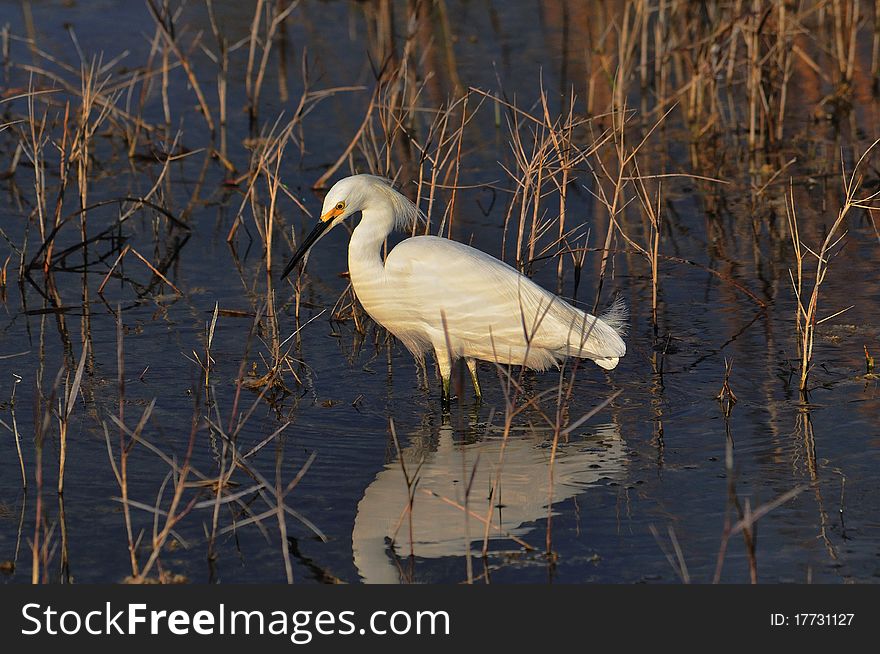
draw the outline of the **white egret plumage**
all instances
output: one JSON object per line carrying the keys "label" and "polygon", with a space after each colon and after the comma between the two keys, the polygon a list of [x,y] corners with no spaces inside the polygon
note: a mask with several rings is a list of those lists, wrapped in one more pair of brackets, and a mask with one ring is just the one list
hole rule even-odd
{"label": "white egret plumage", "polygon": [[349,273],[354,292],[367,313],[402,342],[418,359],[432,349],[441,373],[444,401],[448,401],[451,366],[459,357],[466,360],[478,397],[480,390],[476,374],[476,359],[543,370],[571,356],[591,359],[604,369],[613,369],[627,350],[620,334],[626,317],[624,305],[618,302],[599,319],[579,309],[541,287],[505,263],[475,248],[439,236],[408,237],[392,249],[383,262],[381,254],[385,238],[395,229],[407,229],[423,218],[418,208],[382,178],[363,174],[347,177],[334,184],[324,200],[320,220],[285,267],[283,277],[289,274],[320,238],[351,215],[361,211],[362,218],[352,234],[348,251]]}

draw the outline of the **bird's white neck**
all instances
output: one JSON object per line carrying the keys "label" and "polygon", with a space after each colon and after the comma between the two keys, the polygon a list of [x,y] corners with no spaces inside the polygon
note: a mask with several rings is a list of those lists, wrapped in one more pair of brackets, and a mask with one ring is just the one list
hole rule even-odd
{"label": "bird's white neck", "polygon": [[365,209],[359,224],[352,233],[348,251],[349,272],[354,289],[362,303],[368,300],[374,289],[384,283],[385,273],[384,263],[381,256],[381,248],[386,238],[394,228],[394,218],[390,206]]}

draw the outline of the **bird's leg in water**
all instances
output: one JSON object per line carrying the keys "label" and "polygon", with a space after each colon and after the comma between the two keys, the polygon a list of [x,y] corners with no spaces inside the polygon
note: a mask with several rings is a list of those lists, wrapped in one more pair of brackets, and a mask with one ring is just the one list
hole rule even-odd
{"label": "bird's leg in water", "polygon": [[448,409],[451,401],[451,376],[452,362],[445,347],[435,347],[435,356],[440,373],[442,385],[442,404],[444,409]]}
{"label": "bird's leg in water", "polygon": [[475,358],[467,358],[466,363],[471,376],[472,381],[476,397],[478,401],[481,401],[482,397],[481,389],[479,383],[477,371],[477,364]]}
{"label": "bird's leg in water", "polygon": [[451,401],[450,377],[442,377],[442,390],[441,403],[444,410],[448,410],[450,406]]}

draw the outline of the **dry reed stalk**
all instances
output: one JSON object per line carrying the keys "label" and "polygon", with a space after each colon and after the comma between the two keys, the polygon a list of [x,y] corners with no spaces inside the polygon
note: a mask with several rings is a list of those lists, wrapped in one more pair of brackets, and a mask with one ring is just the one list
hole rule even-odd
{"label": "dry reed stalk", "polygon": [[407,490],[407,503],[396,524],[391,537],[392,542],[396,541],[398,532],[404,518],[407,519],[409,542],[409,555],[411,560],[415,559],[414,544],[413,519],[413,508],[415,496],[415,492],[418,486],[420,479],[419,475],[421,468],[425,461],[424,456],[419,462],[415,471],[410,475],[407,469],[403,452],[398,439],[393,419],[392,417],[389,421],[389,430],[395,447]]}
{"label": "dry reed stalk", "polygon": [[[596,197],[608,212],[608,221],[600,265],[598,285],[592,313],[597,313],[608,261],[611,255],[612,238],[615,231],[619,232],[623,238],[651,261],[653,286],[654,306],[656,308],[656,288],[660,222],[659,204],[655,207],[652,200],[648,197],[637,164],[637,156],[649,138],[671,112],[671,107],[644,135],[634,148],[629,149],[626,144],[626,127],[625,110],[613,113],[614,125],[612,129],[615,160],[616,165],[611,169],[598,150],[595,155],[596,165],[591,167],[596,188],[587,190]],[[647,248],[637,246],[622,227],[619,218],[631,200],[626,197],[626,188],[632,180],[637,180],[636,193],[650,219],[651,225],[651,235]],[[610,188],[606,190],[603,179],[610,183]]]}
{"label": "dry reed stalk", "polygon": [[[282,554],[287,582],[289,584],[294,583],[294,578],[292,565],[290,557],[290,546],[285,517],[285,512],[280,501],[276,510],[276,515],[280,537]],[[282,497],[282,458],[283,451],[280,446],[276,450],[275,483],[275,495],[277,499]]]}
{"label": "dry reed stalk", "polygon": [[[725,422],[725,470],[727,485],[727,505],[724,516],[724,525],[722,533],[729,533],[732,524],[730,510],[737,500],[735,479],[734,456],[734,442],[731,432],[730,413],[735,398],[726,406],[721,404]],[[719,583],[729,538],[722,537],[717,557],[713,583]],[[723,397],[727,387],[730,365],[725,361],[726,367],[724,384],[721,391],[717,397],[720,403],[724,402]]]}
{"label": "dry reed stalk", "polygon": [[[91,149],[95,133],[109,113],[108,104],[103,105],[94,120],[90,119],[97,98],[102,92],[107,79],[102,82],[98,82],[98,64],[94,59],[88,69],[83,66],[81,77],[81,102],[78,128],[72,141],[70,159],[76,165],[77,181],[79,194],[81,238],[84,243],[87,239],[87,226],[88,186],[92,156]],[[87,248],[83,247],[84,262],[87,262]],[[111,98],[110,105],[115,105],[115,98]],[[60,214],[60,208],[56,214]]]}
{"label": "dry reed stalk", "polygon": [[647,259],[651,270],[651,279],[652,299],[651,308],[652,324],[656,332],[658,324],[657,319],[659,277],[658,273],[659,251],[659,246],[662,223],[661,212],[661,188],[662,180],[658,180],[656,198],[652,199],[650,194],[645,185],[645,178],[641,176],[638,167],[638,162],[634,160],[633,165],[635,176],[635,191],[644,213],[648,217],[650,227],[646,236],[646,243],[644,248],[632,240],[621,230],[621,234],[628,244]]}
{"label": "dry reed stalk", "polygon": [[[857,197],[863,178],[860,168],[880,141],[879,138],[867,148],[856,163],[848,177],[842,163],[841,171],[844,200],[835,219],[817,250],[812,249],[801,240],[792,184],[786,199],[786,212],[789,232],[795,256],[795,271],[789,270],[789,275],[794,291],[797,304],[795,320],[797,335],[799,362],[798,370],[799,382],[798,387],[802,394],[806,394],[809,374],[813,364],[813,351],[815,331],[817,326],[849,310],[852,306],[837,311],[820,319],[818,315],[820,291],[828,272],[835,249],[847,235],[842,226],[852,208],[877,209],[874,203],[880,196],[880,190],[861,198]],[[808,254],[816,258],[815,272],[812,277],[812,289],[806,288],[805,260]]]}
{"label": "dry reed stalk", "polygon": [[[51,542],[53,530],[47,523],[44,515],[43,496],[44,473],[43,466],[43,454],[52,414],[52,405],[55,400],[51,397],[43,397],[39,382],[36,391],[39,397],[35,409],[35,436],[34,440],[35,450],[35,482],[36,490],[34,534],[31,544],[32,556],[32,565],[31,584],[37,584],[48,579],[48,573],[49,549]],[[60,378],[60,370],[53,391],[53,396],[57,389]]]}
{"label": "dry reed stalk", "polygon": [[[450,498],[441,495],[427,488],[422,488],[421,492],[427,496],[438,500],[463,512],[467,512],[468,517],[475,519],[484,524],[487,535],[491,530],[495,530],[501,535],[515,542],[527,551],[531,551],[535,549],[522,539],[504,530],[503,526],[498,523],[475,512],[468,509],[458,502]],[[486,555],[484,550],[484,556]]]}
{"label": "dry reed stalk", "polygon": [[660,548],[670,566],[675,570],[682,583],[687,584],[691,582],[690,575],[684,557],[683,553],[676,537],[674,529],[670,525],[667,529],[669,540],[674,552],[668,550],[655,525],[649,524],[649,530]]}
{"label": "dry reed stalk", "polygon": [[730,385],[730,377],[732,370],[732,360],[724,359],[725,371],[722,386],[715,399],[718,401],[722,408],[725,418],[729,418],[733,407],[738,400]]}
{"label": "dry reed stalk", "polygon": [[[533,115],[504,102],[509,110],[508,124],[515,167],[502,166],[516,184],[507,209],[502,239],[502,259],[506,253],[509,224],[518,208],[516,240],[516,263],[520,270],[529,272],[533,264],[566,243],[569,237],[579,231],[582,226],[578,225],[566,232],[566,212],[568,188],[574,179],[574,171],[585,164],[590,155],[610,138],[609,133],[602,134],[587,149],[576,145],[575,130],[589,124],[589,119],[575,117],[575,97],[570,95],[567,107],[557,116],[551,116],[547,94],[541,83],[540,111]],[[564,269],[563,257],[557,263],[557,287],[561,291]],[[553,200],[555,194],[558,210],[554,213],[542,207],[543,203]],[[551,243],[539,246],[544,237],[555,230],[558,236]]]}
{"label": "dry reed stalk", "polygon": [[[69,168],[68,161],[70,154],[67,147],[69,129],[68,125],[70,105],[69,101],[65,103],[65,111],[63,121],[63,132],[60,147],[57,146],[60,152],[59,175],[60,179],[55,208],[53,224],[53,228],[57,229],[60,225],[64,194],[69,180]],[[47,248],[44,263],[44,272],[48,272],[51,265],[52,253],[54,246],[54,239]]]}
{"label": "dry reed stalk", "polygon": [[463,101],[461,111],[461,121],[459,127],[455,159],[454,172],[451,195],[447,212],[448,217],[447,232],[447,236],[451,238],[455,214],[455,204],[458,187],[459,175],[460,174],[462,138],[467,121],[467,113],[468,95],[466,94]]}
{"label": "dry reed stalk", "polygon": [[[524,394],[521,381],[526,369],[520,368],[520,381],[515,380],[509,368],[499,364],[496,357],[495,366],[501,382],[505,405],[505,414],[501,445],[495,475],[487,501],[486,517],[481,520],[485,526],[483,537],[482,557],[487,558],[490,528],[492,527],[491,517],[496,508],[498,491],[500,487],[503,470],[504,459],[514,418],[520,413],[530,408],[534,408],[545,422],[552,428],[559,424],[558,415],[556,421],[540,409],[539,403],[542,397],[557,392],[557,389],[551,389],[531,398],[525,396],[525,400],[521,405],[517,406],[519,396]],[[533,325],[527,324],[524,316],[521,316],[526,343],[526,359],[533,338],[549,309],[549,305],[544,311],[535,317]],[[583,420],[572,427],[576,428]],[[551,480],[552,478],[552,460],[551,462]],[[492,344],[494,350],[494,339]]]}
{"label": "dry reed stalk", "polygon": [[73,381],[66,390],[63,401],[59,401],[57,417],[59,425],[60,440],[59,453],[58,484],[57,488],[59,495],[63,493],[65,465],[67,456],[67,438],[71,415],[78,396],[88,352],[88,346],[86,341],[83,348]]}
{"label": "dry reed stalk", "polygon": [[860,12],[860,0],[831,0],[831,10],[833,22],[833,33],[832,44],[839,75],[838,83],[842,86],[848,86],[852,81],[855,68],[856,44]]}
{"label": "dry reed stalk", "polygon": [[[259,98],[268,64],[272,46],[279,28],[290,14],[299,4],[299,0],[292,0],[283,9],[281,2],[277,8],[264,0],[258,0],[254,11],[248,43],[248,57],[245,78],[245,88],[248,101],[247,110],[251,128],[255,127],[257,123]],[[253,78],[256,51],[258,41],[262,49],[256,79]],[[265,22],[265,31],[261,39],[259,33],[262,23]]]}
{"label": "dry reed stalk", "polygon": [[[164,38],[166,43],[174,53],[184,70],[197,99],[207,126],[213,136],[215,128],[211,113],[200,85],[188,59],[182,50],[166,24],[166,20],[173,24],[173,17],[164,12],[160,13],[153,0],[146,0],[147,6]],[[167,71],[167,63],[162,69]]]}
{"label": "dry reed stalk", "polygon": [[253,84],[253,70],[255,59],[259,30],[262,20],[263,9],[266,4],[265,0],[257,0],[254,10],[254,14],[251,23],[250,35],[248,41],[248,55],[245,79],[245,86],[246,94],[249,100],[248,111],[252,126],[255,120],[255,108],[253,100],[254,95]]}
{"label": "dry reed stalk", "polygon": [[[155,516],[154,526],[150,553],[147,560],[132,580],[136,583],[142,583],[148,576],[152,568],[157,562],[163,548],[175,525],[190,512],[196,501],[195,497],[178,511],[178,508],[181,504],[190,469],[190,463],[197,433],[198,419],[195,415],[192,422],[188,445],[181,469],[176,476],[176,481],[173,494],[166,515],[166,519],[160,531],[158,527],[158,511]],[[162,497],[164,488],[164,482],[157,501],[157,506]]]}
{"label": "dry reed stalk", "polygon": [[[8,265],[11,260],[12,256],[11,253],[4,262],[3,266],[0,266],[0,302],[5,304],[7,299],[6,294],[6,287],[8,283]],[[29,351],[5,355],[0,355],[0,360],[9,359],[24,355]],[[0,236],[5,236],[0,228]],[[15,246],[13,246],[13,250],[16,250]]]}
{"label": "dry reed stalk", "polygon": [[[218,403],[212,386],[207,406],[213,407],[216,418],[204,418],[213,436],[219,437],[223,444],[219,476],[212,478],[203,474],[185,460],[180,464],[144,437],[143,430],[153,411],[155,400],[148,405],[134,430],[130,429],[114,415],[109,417],[129,440],[128,448],[120,452],[120,460],[127,458],[129,450],[137,444],[156,455],[169,466],[169,472],[160,486],[155,504],[151,505],[123,497],[114,499],[121,502],[124,508],[135,508],[153,515],[152,540],[150,554],[142,569],[132,575],[128,580],[136,583],[146,581],[150,566],[158,567],[163,543],[171,536],[186,546],[186,542],[174,528],[189,512],[201,509],[211,509],[213,525],[208,545],[209,557],[215,552],[214,545],[218,536],[251,524],[256,525],[267,540],[269,535],[261,521],[269,517],[276,517],[280,510],[297,518],[324,540],[323,534],[309,521],[281,501],[300,481],[314,460],[314,452],[291,481],[278,493],[277,484],[271,485],[247,461],[269,443],[276,439],[290,423],[286,422],[272,434],[243,454],[234,446],[241,430],[265,397],[268,385],[261,392],[244,416],[237,416],[238,395],[228,424],[235,428],[228,433],[220,426],[222,422]],[[234,504],[246,515],[245,519],[235,521],[231,526],[220,529],[218,523],[219,507]],[[236,470],[242,470],[258,483],[236,491],[232,476]],[[250,508],[251,500],[245,501],[246,496],[260,496],[271,506],[268,511],[256,515]],[[105,425],[105,436],[112,469],[124,494],[126,488],[115,460]],[[161,507],[166,488],[173,479],[175,488],[168,511]],[[199,501],[199,491],[209,488],[215,492],[212,498]],[[182,489],[196,489],[196,494],[188,500],[181,497]],[[263,313],[259,310],[254,325],[255,329]],[[286,531],[282,515],[279,524],[282,531]],[[199,411],[200,402],[196,393],[196,415]],[[247,351],[254,332],[253,328],[248,337]],[[244,373],[244,358],[240,373],[240,380]],[[187,475],[195,479],[191,482],[185,481]],[[203,367],[202,374],[207,374]],[[135,545],[140,543],[140,536]]]}
{"label": "dry reed stalk", "polygon": [[[268,227],[274,223],[274,207],[280,190],[290,200],[307,216],[312,216],[304,204],[280,181],[280,168],[287,143],[294,139],[294,130],[301,126],[304,119],[321,101],[337,93],[361,90],[361,87],[338,87],[316,91],[310,91],[307,72],[304,68],[303,75],[304,89],[292,118],[282,126],[281,116],[254,141],[256,145],[251,154],[249,170],[241,179],[247,182],[246,190],[236,217],[226,237],[227,242],[231,243],[243,222],[242,217],[244,207],[250,204],[256,225],[264,246],[268,248],[267,261],[271,263],[271,242],[267,242],[272,236]],[[270,200],[270,207],[266,208],[261,205],[258,198],[256,184],[261,177],[265,177]],[[343,157],[336,164],[341,165]],[[354,148],[355,141],[349,147]]]}
{"label": "dry reed stalk", "polygon": [[607,406],[624,391],[618,390],[599,404],[576,420],[572,421],[566,421],[563,409],[566,405],[565,398],[570,396],[574,386],[575,375],[573,371],[570,375],[567,392],[563,393],[564,386],[562,377],[564,369],[560,369],[560,381],[557,388],[555,419],[553,423],[553,435],[549,465],[549,476],[547,506],[545,545],[547,556],[552,555],[553,490],[555,465],[560,437],[566,437],[572,432],[590,419]]}
{"label": "dry reed stalk", "polygon": [[[552,180],[555,186],[559,197],[558,222],[558,241],[562,242],[565,237],[566,211],[568,189],[573,177],[573,171],[580,161],[580,157],[573,154],[577,151],[573,144],[574,114],[576,98],[573,93],[569,99],[569,104],[560,129],[550,129],[550,135],[562,175],[553,175]],[[557,265],[557,294],[561,294],[563,288],[564,258],[560,255]],[[546,93],[542,93],[541,98],[545,123],[549,125],[551,121],[549,109],[547,102]]]}
{"label": "dry reed stalk", "polygon": [[808,405],[800,406],[796,415],[796,423],[793,435],[798,439],[798,444],[801,449],[797,458],[804,463],[817,506],[819,531],[818,538],[822,541],[831,560],[836,561],[839,557],[837,550],[830,538],[828,532],[830,523],[823,496],[820,480],[820,460],[817,458],[815,436],[812,423],[811,409]]}
{"label": "dry reed stalk", "polygon": [[747,554],[749,562],[750,579],[753,583],[757,583],[756,561],[754,530],[757,521],[773,510],[793,499],[805,490],[807,486],[797,486],[774,499],[753,509],[747,499],[739,521],[732,524],[728,522],[725,526],[722,534],[721,545],[717,559],[714,579],[714,583],[719,583],[723,561],[729,539],[739,533],[743,533],[746,540]]}
{"label": "dry reed stalk", "polygon": [[[229,444],[233,459],[233,465],[240,467],[259,484],[253,489],[269,506],[268,510],[260,514],[256,514],[221,530],[220,534],[226,533],[269,517],[276,517],[280,534],[282,552],[288,583],[293,583],[293,574],[290,559],[290,545],[288,541],[285,515],[290,515],[314,532],[320,539],[326,542],[327,538],[315,524],[285,503],[285,498],[300,482],[316,458],[316,453],[312,453],[297,473],[286,485],[282,487],[280,449],[276,456],[276,479],[274,484],[270,483],[256,468],[248,464],[246,460],[249,454],[241,455],[235,447],[233,440],[218,424],[209,420],[211,427]],[[291,423],[286,423],[261,444],[260,448],[270,440],[274,440],[277,435]],[[213,505],[214,500],[207,500],[207,506]],[[238,428],[243,427],[243,422]]]}
{"label": "dry reed stalk", "polygon": [[875,3],[872,35],[871,59],[870,70],[875,93],[878,87],[878,81],[880,81],[880,14]]}
{"label": "dry reed stalk", "polygon": [[23,455],[21,447],[21,436],[19,432],[16,416],[15,407],[15,399],[17,387],[21,383],[22,379],[19,375],[13,373],[14,380],[13,387],[9,403],[11,426],[0,420],[0,424],[7,428],[12,433],[15,440],[16,450],[19,463],[22,481],[22,489],[26,491],[28,486],[26,472]]}
{"label": "dry reed stalk", "polygon": [[[137,576],[139,572],[128,499],[128,483],[127,464],[130,445],[127,441],[123,430],[119,432],[119,455],[120,459],[117,473],[110,446],[109,435],[105,427],[104,431],[111,462],[114,468],[122,495],[123,512],[127,538],[129,555],[132,572],[132,576]],[[116,311],[116,341],[118,408],[118,419],[123,425],[125,420],[124,408],[125,404],[124,351],[124,342],[121,306],[117,304]],[[149,416],[149,412],[145,410],[145,416]]]}
{"label": "dry reed stalk", "polygon": [[122,261],[126,255],[130,252],[147,266],[153,274],[160,279],[174,291],[177,295],[181,296],[185,295],[177,287],[148,260],[129,244],[126,244],[103,279],[97,290],[98,294],[102,294],[105,286],[115,269]]}
{"label": "dry reed stalk", "polygon": [[218,65],[217,79],[218,117],[220,133],[220,154],[223,158],[227,158],[227,97],[229,66],[229,44],[222,32],[217,22],[213,6],[213,0],[205,0],[211,29],[216,41],[218,51],[216,55],[212,57]]}
{"label": "dry reed stalk", "polygon": [[35,211],[40,238],[44,243],[47,230],[46,221],[46,200],[45,159],[43,151],[50,138],[46,131],[48,116],[48,107],[43,113],[42,117],[38,118],[36,114],[33,77],[30,78],[27,99],[28,112],[27,123],[27,130],[22,130],[21,141],[25,154],[33,166],[34,174],[33,189],[34,187]]}
{"label": "dry reed stalk", "polygon": [[[415,135],[411,135],[410,142],[419,154],[418,175],[415,201],[421,206],[422,197],[427,200],[425,211],[426,221],[424,228],[426,234],[431,231],[435,206],[440,192],[449,190],[447,183],[455,167],[460,165],[461,157],[461,146],[466,128],[473,119],[482,103],[482,99],[476,109],[468,113],[463,109],[469,95],[470,91],[457,99],[437,109],[425,135],[421,140]],[[438,227],[438,233],[442,233],[451,209],[447,208]],[[452,127],[451,122],[460,111],[461,119],[457,128]]]}

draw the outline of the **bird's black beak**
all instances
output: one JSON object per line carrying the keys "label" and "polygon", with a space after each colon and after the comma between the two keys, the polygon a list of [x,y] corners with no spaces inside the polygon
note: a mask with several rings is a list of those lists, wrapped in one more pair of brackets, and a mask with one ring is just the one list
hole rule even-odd
{"label": "bird's black beak", "polygon": [[285,278],[307,254],[311,247],[328,231],[329,227],[333,224],[333,220],[319,221],[319,222],[301,244],[285,267],[282,274],[281,279]]}

